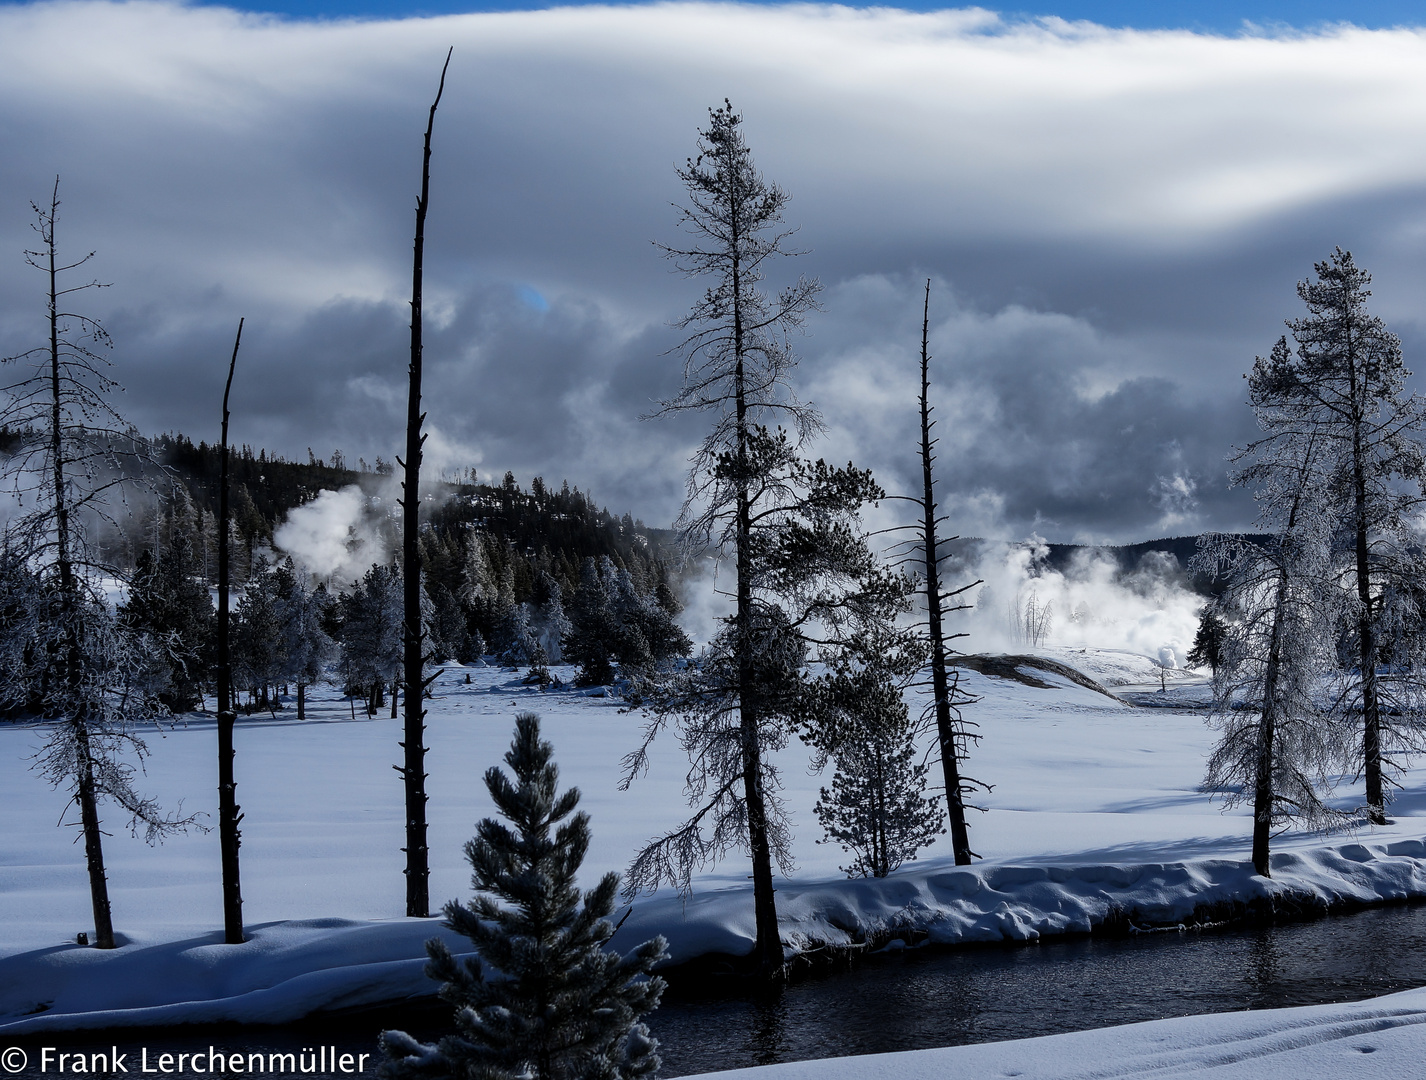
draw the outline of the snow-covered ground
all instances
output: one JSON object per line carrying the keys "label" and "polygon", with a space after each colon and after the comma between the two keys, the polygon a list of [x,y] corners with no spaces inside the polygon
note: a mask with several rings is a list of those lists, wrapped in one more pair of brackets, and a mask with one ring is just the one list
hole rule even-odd
{"label": "snow-covered ground", "polygon": [[1401,1080],[1422,1076],[1426,1056],[1426,988],[1355,1003],[1186,1017],[1038,1038],[887,1054],[795,1062],[710,1074],[724,1080],[944,1080],[948,1077],[983,1078],[1015,1077],[1024,1080],[1152,1080],[1190,1075],[1197,1080]]}
{"label": "snow-covered ground", "polygon": [[[64,794],[51,791],[27,767],[43,732],[17,724],[0,727],[0,1033],[212,1020],[281,1021],[311,1011],[390,1000],[431,989],[421,973],[421,945],[439,923],[403,918],[402,787],[391,767],[399,758],[400,720],[364,718],[329,689],[313,692],[307,721],[298,725],[290,712],[241,720],[237,734],[239,799],[244,811],[242,865],[248,944],[222,946],[217,834],[189,834],[152,849],[129,837],[111,810],[106,850],[115,922],[125,946],[108,953],[76,946],[75,933],[92,928],[82,854]],[[986,858],[970,869],[953,867],[943,842],[884,881],[845,881],[836,868],[846,857],[821,837],[811,809],[824,778],[807,774],[805,752],[795,745],[784,756],[785,795],[796,819],[798,869],[778,886],[779,910],[790,946],[914,930],[946,943],[1084,931],[1107,918],[1172,924],[1206,905],[1280,895],[1366,902],[1426,893],[1426,769],[1407,772],[1391,826],[1330,837],[1291,834],[1278,840],[1272,882],[1253,877],[1246,864],[1250,823],[1243,810],[1228,813],[1197,788],[1212,734],[1192,710],[1134,708],[1039,670],[1049,690],[966,672],[962,682],[982,698],[966,711],[982,734],[968,771],[995,786],[972,821],[972,846]],[[623,868],[641,843],[681,819],[684,764],[673,737],[660,738],[650,774],[619,791],[619,760],[636,742],[642,720],[612,699],[572,690],[540,693],[499,669],[451,667],[438,683],[428,722],[433,901],[465,896],[470,888],[460,849],[477,819],[493,812],[480,776],[508,747],[516,710],[539,711],[566,782],[580,786],[595,832],[585,876]],[[734,858],[701,874],[690,902],[663,893],[637,899],[616,946],[663,932],[677,960],[712,951],[744,953],[752,946],[752,914],[745,860]],[[170,805],[215,814],[216,752],[212,722],[191,717],[148,741],[153,755],[141,787]],[[1153,694],[1158,670],[1143,657],[1092,649],[1044,651],[1118,690]],[[1202,695],[1201,681],[1180,674],[1165,698]],[[1348,806],[1362,793],[1343,790]]]}

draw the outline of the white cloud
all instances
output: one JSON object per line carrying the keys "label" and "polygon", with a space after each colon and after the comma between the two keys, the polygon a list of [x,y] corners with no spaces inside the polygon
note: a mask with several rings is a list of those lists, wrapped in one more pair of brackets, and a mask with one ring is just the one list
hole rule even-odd
{"label": "white cloud", "polygon": [[[1237,377],[1295,311],[1291,284],[1339,242],[1378,274],[1377,310],[1411,330],[1426,277],[1417,251],[1426,210],[1426,34],[1411,30],[1222,35],[1111,30],[1055,20],[1009,23],[981,9],[924,13],[811,5],[670,4],[572,8],[389,21],[290,22],[205,6],[85,1],[0,5],[0,260],[0,353],[20,352],[38,332],[40,284],[17,258],[29,241],[26,202],[63,174],[61,242],[98,253],[95,271],[112,283],[95,312],[109,318],[131,417],[147,430],[187,429],[214,412],[226,338],[241,314],[251,336],[235,390],[237,437],[301,456],[310,443],[388,458],[401,444],[405,307],[421,130],[446,46],[456,49],[437,125],[427,252],[429,411],[450,459],[477,451],[525,476],[566,477],[654,523],[672,517],[695,426],[635,422],[677,377],[669,329],[701,287],[670,273],[650,241],[674,239],[675,175],[710,104],[732,97],[762,170],[793,194],[788,220],[811,255],[775,273],[822,275],[829,310],[810,324],[802,384],[826,409],[834,457],[856,456],[895,476],[919,327],[919,278],[954,296],[934,322],[949,495],[1018,533],[1037,521],[1062,532],[1132,533],[1184,511],[1155,503],[1156,477],[1193,477],[1203,520],[1238,525],[1218,488],[1222,452],[1244,420]],[[1115,454],[1119,430],[1139,441]]]}

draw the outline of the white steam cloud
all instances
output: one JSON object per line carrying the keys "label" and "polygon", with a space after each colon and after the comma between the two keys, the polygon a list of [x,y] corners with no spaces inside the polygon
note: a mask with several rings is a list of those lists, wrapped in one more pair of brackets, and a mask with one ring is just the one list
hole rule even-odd
{"label": "white steam cloud", "polygon": [[372,564],[388,560],[387,544],[374,518],[369,497],[355,484],[338,490],[323,490],[312,501],[293,509],[274,533],[274,545],[319,580],[344,585],[361,577]]}
{"label": "white steam cloud", "polygon": [[1023,652],[1046,647],[1117,649],[1148,657],[1169,667],[1183,667],[1196,633],[1204,598],[1192,590],[1175,556],[1165,552],[1149,551],[1127,572],[1107,550],[1080,549],[1062,570],[1048,564],[1049,546],[1037,536],[1012,545],[986,545],[961,562],[947,586],[980,578],[984,583],[966,595],[971,608],[953,616],[955,629],[967,632],[954,645],[963,652]]}

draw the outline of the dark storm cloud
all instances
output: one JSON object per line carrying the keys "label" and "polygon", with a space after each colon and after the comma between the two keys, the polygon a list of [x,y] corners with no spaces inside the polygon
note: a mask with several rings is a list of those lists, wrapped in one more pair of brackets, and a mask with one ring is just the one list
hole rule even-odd
{"label": "dark storm cloud", "polygon": [[[94,299],[115,335],[127,415],[142,428],[213,438],[221,375],[238,316],[248,319],[234,411],[235,438],[292,455],[392,456],[402,439],[410,239],[421,129],[445,45],[457,48],[437,127],[427,269],[427,384],[433,466],[571,480],[611,507],[662,524],[675,514],[697,423],[638,420],[677,387],[674,321],[701,287],[672,273],[651,242],[674,240],[675,175],[710,104],[732,96],[761,167],[793,195],[788,218],[809,254],[774,270],[769,285],[803,273],[822,277],[826,311],[809,322],[800,385],[824,410],[830,435],[814,452],[871,464],[893,490],[914,485],[914,374],[921,282],[931,276],[946,500],[963,532],[1115,539],[1248,524],[1251,504],[1225,489],[1225,450],[1252,435],[1240,376],[1297,311],[1292,285],[1339,242],[1377,274],[1377,307],[1413,350],[1421,340],[1422,244],[1426,239],[1426,41],[1418,33],[1335,30],[1280,38],[1105,31],[1056,23],[1005,25],[983,11],[933,13],[704,5],[571,9],[378,23],[288,23],[224,10],[141,3],[33,4],[0,9],[0,250],[28,244],[26,206],[63,173],[62,240],[98,252],[94,273],[114,286]],[[38,337],[41,281],[14,256],[0,259],[0,349],[15,353]]]}

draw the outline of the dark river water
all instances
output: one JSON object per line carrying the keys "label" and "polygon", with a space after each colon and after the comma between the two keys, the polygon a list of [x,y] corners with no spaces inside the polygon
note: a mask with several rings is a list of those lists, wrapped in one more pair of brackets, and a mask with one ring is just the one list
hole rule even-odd
{"label": "dark river water", "polygon": [[[1275,927],[1205,932],[1148,934],[1125,939],[1070,939],[1030,945],[912,950],[865,959],[855,970],[801,982],[776,993],[749,994],[734,987],[680,982],[647,1022],[661,1045],[665,1077],[801,1059],[926,1048],[1050,1034],[1188,1014],[1348,1001],[1426,984],[1426,905],[1409,905]],[[59,1072],[58,1053],[85,1053],[89,1073],[114,1071],[105,1054],[121,1053],[128,1075],[211,1076],[208,1052],[268,1055],[260,1061],[267,1076],[370,1076],[374,1069],[375,1035],[383,1027],[400,1026],[425,1039],[443,1031],[448,1013],[437,1006],[275,1028],[172,1029],[10,1038],[28,1060],[15,1076],[78,1075],[71,1057]],[[200,1054],[196,1072],[189,1058],[179,1070],[178,1054]]]}

